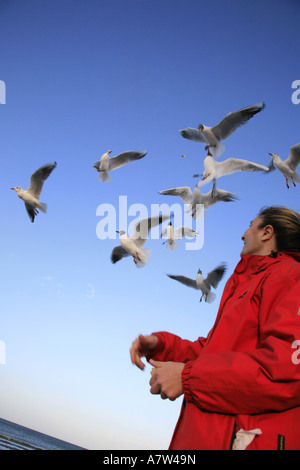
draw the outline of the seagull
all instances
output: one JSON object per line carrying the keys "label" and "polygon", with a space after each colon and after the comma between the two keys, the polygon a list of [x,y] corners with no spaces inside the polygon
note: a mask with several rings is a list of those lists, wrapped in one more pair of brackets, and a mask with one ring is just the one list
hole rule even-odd
{"label": "seagull", "polygon": [[200,124],[197,129],[189,127],[179,131],[184,138],[202,143],[206,145],[211,145],[214,149],[214,157],[219,157],[224,152],[225,146],[221,142],[228,138],[237,128],[245,124],[256,114],[262,111],[265,106],[264,102],[252,105],[230,113],[226,116],[214,127],[210,127]]}
{"label": "seagull", "polygon": [[198,182],[199,186],[202,186],[208,182],[213,181],[222,176],[228,175],[236,172],[243,171],[259,171],[270,172],[269,167],[258,163],[253,162],[243,159],[233,158],[229,158],[221,162],[217,162],[213,157],[208,146],[208,151],[207,155],[204,160],[204,173],[201,175],[195,173],[194,177],[202,176],[202,179]]}
{"label": "seagull", "polygon": [[297,185],[294,183],[300,183],[300,173],[296,173],[296,169],[300,161],[300,143],[290,146],[289,154],[288,158],[283,161],[277,153],[270,153],[272,160],[269,166],[269,171],[273,171],[276,168],[285,176],[287,189],[289,187],[289,177],[295,187]]}
{"label": "seagull", "polygon": [[148,237],[150,230],[171,217],[168,215],[158,215],[160,216],[151,217],[144,219],[136,223],[133,234],[129,237],[124,230],[117,231],[120,235],[120,239],[121,245],[116,246],[111,253],[111,259],[112,263],[115,263],[124,257],[132,255],[133,260],[137,267],[144,267],[150,256],[150,249],[144,249],[143,247]]}
{"label": "seagull", "polygon": [[172,188],[160,191],[159,190],[159,194],[168,195],[172,195],[179,196],[188,206],[187,211],[191,213],[192,217],[196,219],[196,218],[201,217],[201,213],[199,205],[203,204],[206,210],[210,207],[218,202],[222,201],[226,202],[230,202],[238,198],[232,193],[222,189],[218,189],[216,183],[216,179],[214,179],[213,184],[212,190],[204,194],[200,192],[199,185],[199,181],[195,186],[193,193],[189,186],[185,186]]}
{"label": "seagull", "polygon": [[208,273],[207,277],[204,280],[201,269],[199,269],[197,274],[196,279],[192,279],[185,276],[179,275],[173,275],[167,274],[167,276],[184,284],[195,289],[201,290],[202,292],[199,302],[201,302],[204,296],[205,302],[212,303],[216,296],[215,293],[211,293],[211,287],[217,288],[217,287],[223,276],[226,270],[226,264],[222,262],[219,266],[212,271]]}
{"label": "seagull", "polygon": [[147,153],[147,151],[126,151],[119,154],[113,157],[109,157],[111,150],[107,150],[101,157],[99,161],[95,162],[94,167],[100,174],[98,178],[103,182],[111,181],[111,177],[109,171],[119,168],[124,165],[133,161],[139,160],[144,157]]}
{"label": "seagull", "polygon": [[177,244],[176,239],[182,239],[182,237],[191,237],[191,238],[195,237],[198,233],[199,232],[191,228],[185,226],[181,226],[175,229],[174,229],[171,221],[170,221],[165,229],[162,230],[161,237],[166,236],[166,240],[162,244],[167,244],[167,248],[171,250],[173,250],[178,247],[178,242]]}
{"label": "seagull", "polygon": [[37,170],[31,175],[30,184],[27,190],[25,190],[18,186],[11,188],[17,192],[18,197],[24,201],[27,212],[31,221],[34,222],[35,217],[38,213],[37,208],[46,214],[47,208],[47,204],[43,203],[39,201],[40,194],[42,190],[44,181],[45,181],[53,170],[57,165],[57,162],[53,162],[45,165],[41,167]]}

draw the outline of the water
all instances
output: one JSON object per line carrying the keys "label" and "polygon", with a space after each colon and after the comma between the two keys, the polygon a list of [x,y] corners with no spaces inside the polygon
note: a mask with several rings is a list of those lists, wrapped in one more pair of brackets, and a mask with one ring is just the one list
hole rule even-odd
{"label": "water", "polygon": [[0,419],[0,450],[83,450],[83,448],[77,446],[41,433],[2,419]]}

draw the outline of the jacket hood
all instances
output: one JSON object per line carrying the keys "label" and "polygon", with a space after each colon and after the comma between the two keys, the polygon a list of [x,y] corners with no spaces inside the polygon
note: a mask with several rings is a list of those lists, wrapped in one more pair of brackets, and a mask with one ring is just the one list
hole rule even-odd
{"label": "jacket hood", "polygon": [[265,269],[271,265],[279,262],[284,259],[293,259],[300,263],[300,252],[272,252],[272,255],[242,255],[240,260],[236,267],[235,272],[239,274],[249,270],[253,274],[257,273]]}

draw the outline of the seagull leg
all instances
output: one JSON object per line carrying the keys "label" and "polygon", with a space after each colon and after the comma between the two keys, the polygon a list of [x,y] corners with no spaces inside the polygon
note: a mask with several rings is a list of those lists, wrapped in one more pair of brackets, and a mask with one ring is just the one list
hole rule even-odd
{"label": "seagull leg", "polygon": [[292,177],[291,179],[294,186],[295,188],[296,186],[296,185]]}
{"label": "seagull leg", "polygon": [[202,181],[203,181],[209,177],[210,175],[210,173],[205,176],[202,175]]}
{"label": "seagull leg", "polygon": [[134,263],[137,264],[138,261],[137,260],[141,261],[140,257],[139,256],[137,251],[136,254],[133,258]]}
{"label": "seagull leg", "polygon": [[288,178],[286,176],[286,185],[289,190]]}

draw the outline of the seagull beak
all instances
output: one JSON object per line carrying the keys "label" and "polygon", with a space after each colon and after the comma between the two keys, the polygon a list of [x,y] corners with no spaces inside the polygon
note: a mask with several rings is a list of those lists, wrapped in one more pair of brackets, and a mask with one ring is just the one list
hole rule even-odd
{"label": "seagull beak", "polygon": [[116,230],[116,233],[119,233],[119,230]]}
{"label": "seagull beak", "polygon": [[267,153],[271,156],[272,156],[272,153]]}
{"label": "seagull beak", "polygon": [[14,190],[15,190],[15,187],[13,187],[9,189]]}

